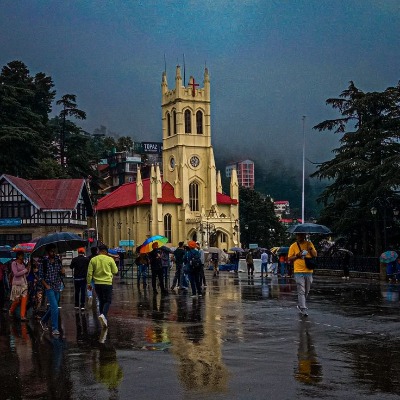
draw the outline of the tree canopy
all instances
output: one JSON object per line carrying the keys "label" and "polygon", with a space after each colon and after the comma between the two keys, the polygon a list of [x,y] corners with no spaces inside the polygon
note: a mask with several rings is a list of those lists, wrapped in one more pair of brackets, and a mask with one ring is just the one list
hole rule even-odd
{"label": "tree canopy", "polygon": [[[360,249],[365,254],[377,253],[391,243],[382,243],[381,239],[383,227],[389,220],[391,208],[398,207],[399,203],[397,196],[400,180],[398,170],[400,159],[400,85],[388,88],[382,92],[363,92],[352,81],[338,98],[330,98],[325,102],[340,112],[341,117],[324,121],[313,128],[319,131],[332,131],[340,136],[340,146],[332,151],[335,155],[333,159],[321,164],[312,176],[328,180],[329,184],[318,199],[325,207],[321,214],[321,222],[329,226],[336,234],[347,237],[352,246]],[[378,205],[380,220],[372,220],[371,207]],[[376,245],[372,246],[374,235],[377,239]],[[396,235],[389,235],[394,243]]]}
{"label": "tree canopy", "polygon": [[20,61],[13,61],[3,67],[0,77],[0,171],[29,178],[34,178],[41,175],[40,166],[45,160],[53,158],[46,153],[53,137],[47,124],[48,116],[55,93],[52,89],[54,85],[51,78],[42,73],[31,76],[29,71],[25,64]]}
{"label": "tree canopy", "polygon": [[287,236],[284,227],[279,221],[275,214],[273,201],[268,197],[264,197],[258,192],[249,188],[240,187],[239,193],[240,215],[240,229],[242,245],[246,247],[251,243],[256,243],[260,247],[270,248],[271,247],[284,244]]}

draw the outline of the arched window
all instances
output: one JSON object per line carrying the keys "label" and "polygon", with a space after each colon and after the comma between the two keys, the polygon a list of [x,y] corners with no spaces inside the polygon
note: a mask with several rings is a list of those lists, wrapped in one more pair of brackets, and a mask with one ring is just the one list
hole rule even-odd
{"label": "arched window", "polygon": [[227,240],[227,236],[224,232],[220,232],[220,241],[221,243],[225,243],[229,240]]}
{"label": "arched window", "polygon": [[191,114],[190,110],[185,110],[184,116],[185,124],[185,132],[186,134],[191,133]]}
{"label": "arched window", "polygon": [[168,238],[168,242],[171,243],[172,241],[172,217],[170,214],[166,214],[164,217],[164,236]]}
{"label": "arched window", "polygon": [[203,113],[201,111],[197,111],[196,114],[196,124],[197,134],[203,134]]}
{"label": "arched window", "polygon": [[199,211],[199,188],[197,183],[194,182],[189,185],[189,204],[191,211]]}
{"label": "arched window", "polygon": [[171,136],[171,118],[170,113],[167,113],[167,135],[170,136]]}
{"label": "arched window", "polygon": [[173,120],[174,130],[174,134],[177,134],[177,117],[175,109],[173,112]]}

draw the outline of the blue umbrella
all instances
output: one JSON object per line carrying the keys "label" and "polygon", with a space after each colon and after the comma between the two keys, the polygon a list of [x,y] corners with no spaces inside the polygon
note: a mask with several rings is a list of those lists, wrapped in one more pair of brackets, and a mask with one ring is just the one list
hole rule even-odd
{"label": "blue umbrella", "polygon": [[234,247],[229,249],[230,251],[239,252],[243,252],[245,251],[241,248],[237,247]]}
{"label": "blue umbrella", "polygon": [[5,264],[10,261],[11,261],[15,254],[12,250],[11,246],[6,245],[4,246],[0,246],[0,262],[1,264]]}
{"label": "blue umbrella", "polygon": [[37,242],[31,254],[33,256],[40,257],[46,255],[46,247],[51,244],[55,245],[56,251],[59,254],[78,249],[78,248],[87,246],[87,241],[78,235],[70,232],[57,232],[40,238]]}

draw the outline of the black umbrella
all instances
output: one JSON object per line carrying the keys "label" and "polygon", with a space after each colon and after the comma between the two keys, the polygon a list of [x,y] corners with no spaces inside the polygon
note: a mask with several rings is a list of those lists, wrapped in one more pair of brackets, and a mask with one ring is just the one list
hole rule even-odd
{"label": "black umbrella", "polygon": [[30,256],[40,257],[46,255],[46,246],[50,244],[54,244],[56,248],[56,254],[65,253],[66,251],[70,251],[78,249],[80,247],[87,247],[87,240],[82,239],[79,235],[73,233],[67,232],[57,232],[40,238],[37,242]]}
{"label": "black umbrella", "polygon": [[290,227],[288,230],[289,233],[293,233],[294,234],[298,233],[315,234],[330,234],[331,230],[325,226],[323,225],[311,223],[302,223],[304,224],[300,224]]}

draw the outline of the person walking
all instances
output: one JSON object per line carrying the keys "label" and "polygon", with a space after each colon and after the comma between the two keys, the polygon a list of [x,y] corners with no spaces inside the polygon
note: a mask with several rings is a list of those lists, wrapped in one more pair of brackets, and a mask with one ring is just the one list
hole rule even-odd
{"label": "person walking", "polygon": [[205,265],[205,254],[203,249],[201,249],[200,244],[199,242],[196,242],[197,248],[199,252],[200,256],[201,264],[202,264],[200,272],[200,283],[203,288],[207,287],[207,285],[205,275],[205,269],[204,271]]}
{"label": "person walking", "polygon": [[142,280],[143,289],[147,289],[147,280],[148,272],[149,260],[147,254],[143,253],[140,253],[140,245],[137,249],[138,255],[135,260],[135,264],[137,265],[137,286],[140,287],[140,280]]}
{"label": "person walking", "polygon": [[90,260],[85,255],[85,250],[83,247],[78,249],[78,256],[73,258],[71,262],[70,267],[73,271],[74,286],[75,292],[75,309],[85,310],[86,295],[87,287],[86,282],[88,267]]}
{"label": "person walking", "polygon": [[10,299],[12,302],[9,312],[10,317],[14,316],[14,312],[20,303],[20,317],[21,321],[26,321],[26,312],[28,296],[28,289],[27,276],[30,271],[30,264],[25,264],[24,259],[24,252],[18,251],[16,254],[16,259],[12,262],[11,267],[13,275],[12,287],[11,292]]}
{"label": "person walking", "polygon": [[153,294],[155,295],[158,293],[157,288],[157,279],[158,277],[160,287],[162,294],[166,295],[169,293],[165,289],[163,277],[163,270],[161,256],[161,249],[160,251],[157,241],[152,246],[153,250],[149,253],[149,257],[152,275],[152,282]]}
{"label": "person walking", "polygon": [[248,277],[253,277],[254,271],[254,264],[252,251],[250,250],[246,256],[246,261],[247,267]]}
{"label": "person walking", "polygon": [[201,277],[200,273],[201,267],[201,262],[199,250],[197,248],[197,244],[193,241],[189,241],[188,245],[189,249],[186,253],[184,259],[185,263],[190,267],[188,267],[189,273],[189,278],[191,286],[192,293],[192,297],[202,296],[201,287]]}
{"label": "person walking", "polygon": [[49,306],[46,312],[40,321],[41,326],[44,331],[48,330],[47,324],[49,319],[51,318],[52,332],[53,336],[59,336],[60,334],[58,329],[59,307],[58,309],[62,281],[62,277],[65,273],[65,272],[60,259],[56,254],[56,248],[54,244],[50,244],[46,246],[47,256],[42,258],[39,264],[39,278],[44,289],[47,300],[49,302]]}
{"label": "person walking", "polygon": [[108,327],[108,313],[112,300],[113,276],[118,274],[118,268],[113,258],[108,255],[108,249],[106,245],[102,244],[98,248],[99,254],[91,259],[89,263],[86,280],[88,289],[92,290],[91,282],[94,280],[96,294],[99,301],[99,314],[98,318],[103,329]]}
{"label": "person walking", "polygon": [[261,273],[260,277],[263,278],[264,276],[264,270],[265,272],[265,277],[269,276],[268,275],[268,261],[269,257],[265,249],[264,249],[261,255]]}
{"label": "person walking", "polygon": [[175,263],[176,269],[171,288],[173,291],[176,287],[180,288],[184,278],[183,275],[183,261],[185,253],[184,247],[184,242],[182,241],[178,243],[178,248],[176,248],[173,254]]}
{"label": "person walking", "polygon": [[296,233],[296,241],[290,246],[288,254],[288,261],[292,262],[294,266],[294,275],[297,287],[298,303],[297,308],[301,315],[308,316],[306,303],[306,299],[309,293],[313,279],[313,270],[308,269],[306,266],[305,258],[317,257],[317,252],[312,242],[306,240],[306,233]]}

